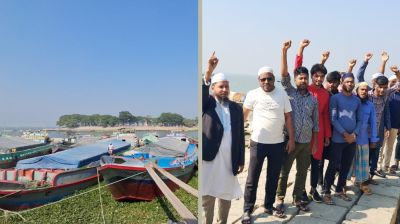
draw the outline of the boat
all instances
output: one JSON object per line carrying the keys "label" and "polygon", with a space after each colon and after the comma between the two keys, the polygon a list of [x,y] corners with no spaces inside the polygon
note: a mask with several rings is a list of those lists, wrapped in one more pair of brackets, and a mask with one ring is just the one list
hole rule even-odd
{"label": "boat", "polygon": [[16,166],[17,161],[34,157],[49,154],[53,152],[53,146],[48,143],[50,142],[38,142],[30,140],[15,136],[0,136],[0,168],[8,168]]}
{"label": "boat", "polygon": [[75,191],[84,189],[97,183],[98,179],[98,174],[97,169],[99,165],[99,159],[103,156],[108,154],[108,146],[111,142],[114,147],[113,153],[118,153],[130,148],[130,144],[124,141],[116,140],[99,142],[94,144],[81,146],[57,153],[18,161],[15,169],[0,169],[0,208],[13,211],[28,209],[59,200],[66,196],[74,193]]}
{"label": "boat", "polygon": [[[160,168],[165,170],[182,181],[187,183],[194,174],[197,158],[197,146],[188,142],[184,142],[174,138],[168,137],[164,137],[155,142],[145,146],[142,151],[138,151],[129,156],[105,156],[100,159],[101,167],[99,171],[106,183],[111,185],[107,186],[111,192],[114,199],[118,201],[133,200],[139,200],[150,201],[157,197],[163,195],[151,177],[146,171],[146,166],[153,164]],[[171,190],[174,191],[179,188],[175,183],[163,175],[160,175],[162,179]]]}

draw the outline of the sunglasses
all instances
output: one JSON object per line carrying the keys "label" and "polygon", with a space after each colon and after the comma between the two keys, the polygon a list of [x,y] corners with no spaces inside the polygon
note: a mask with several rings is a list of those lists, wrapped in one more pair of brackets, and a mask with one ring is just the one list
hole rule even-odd
{"label": "sunglasses", "polygon": [[273,81],[274,80],[273,77],[268,77],[259,79],[261,82],[265,82],[267,80],[269,82]]}

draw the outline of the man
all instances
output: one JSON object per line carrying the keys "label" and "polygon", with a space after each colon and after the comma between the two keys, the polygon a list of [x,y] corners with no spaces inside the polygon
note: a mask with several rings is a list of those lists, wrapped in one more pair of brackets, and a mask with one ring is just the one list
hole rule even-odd
{"label": "man", "polygon": [[261,67],[258,72],[258,79],[260,87],[250,91],[247,95],[243,106],[244,120],[246,120],[251,110],[253,112],[251,142],[250,140],[250,161],[246,183],[244,197],[244,213],[242,217],[242,223],[251,223],[251,219],[250,215],[253,211],[256,199],[258,183],[265,156],[268,160],[264,205],[266,213],[274,215],[283,219],[285,215],[273,209],[273,205],[275,201],[276,190],[283,159],[285,147],[283,130],[286,122],[289,139],[286,148],[290,154],[294,149],[294,130],[292,125],[291,110],[289,99],[285,91],[274,87],[275,78],[272,68],[268,67]]}
{"label": "man", "polygon": [[[373,85],[370,89],[368,93],[369,100],[374,104],[376,114],[376,118],[378,133],[379,140],[375,149],[370,151],[370,184],[378,184],[376,181],[372,180],[373,176],[375,175],[385,178],[384,168],[382,168],[383,158],[384,153],[382,153],[379,163],[381,169],[377,170],[378,166],[378,161],[380,153],[384,138],[389,135],[389,130],[391,129],[390,118],[390,112],[389,108],[388,99],[395,91],[395,88],[388,89],[388,79],[383,75],[384,73],[386,63],[389,58],[388,54],[383,51],[381,59],[382,61],[379,73],[372,74],[372,81]],[[370,53],[365,56],[364,64],[359,68],[357,77],[359,82],[364,82],[364,76],[367,65],[369,60],[372,56]],[[400,78],[400,74],[396,76]]]}
{"label": "man", "polygon": [[338,93],[338,88],[340,84],[341,74],[337,71],[333,71],[329,73],[328,73],[326,77],[326,82],[324,83],[324,87],[328,92],[330,95],[331,96]]}
{"label": "man", "polygon": [[359,134],[356,139],[356,150],[351,170],[349,176],[348,174],[349,180],[354,175],[354,181],[355,185],[359,187],[362,192],[367,195],[373,194],[372,193],[368,186],[369,174],[369,150],[373,150],[376,146],[376,142],[380,139],[377,138],[377,133],[375,109],[373,103],[368,100],[368,85],[365,81],[361,83],[360,82],[355,90],[361,102],[362,120],[362,125],[361,123]]}
{"label": "man", "polygon": [[360,128],[362,115],[360,109],[361,103],[357,96],[354,96],[352,92],[354,88],[354,77],[352,73],[345,73],[342,77],[342,92],[339,93],[331,97],[330,102],[330,111],[331,123],[334,127],[333,129],[329,159],[329,163],[325,175],[325,179],[323,189],[324,193],[324,197],[323,199],[326,204],[333,205],[334,203],[331,196],[331,187],[334,181],[336,172],[339,168],[339,175],[334,195],[346,201],[353,200],[348,196],[347,196],[343,188],[344,188],[349,170],[352,163],[356,147],[355,140]]}
{"label": "man", "polygon": [[108,146],[108,152],[111,156],[113,153],[114,147],[112,143],[111,142]]}
{"label": "man", "polygon": [[296,178],[293,193],[293,204],[301,210],[304,211],[309,211],[309,209],[304,201],[302,201],[302,197],[307,175],[307,170],[310,164],[310,154],[314,154],[317,152],[318,140],[317,138],[319,129],[318,114],[318,103],[316,98],[309,93],[308,88],[308,80],[309,76],[308,71],[305,67],[299,67],[295,69],[294,75],[296,88],[290,83],[290,77],[288,72],[287,59],[287,52],[291,45],[291,41],[288,41],[283,44],[281,63],[281,72],[282,78],[281,82],[290,99],[291,106],[293,111],[292,114],[295,130],[295,148],[293,152],[289,154],[283,165],[279,181],[277,192],[278,203],[277,210],[284,210],[284,200],[286,193],[288,177],[294,160],[296,160]]}
{"label": "man", "polygon": [[[389,136],[385,139],[384,144],[384,163],[385,167],[390,166],[390,160],[393,150],[395,141],[398,134],[398,130],[400,127],[400,115],[399,117],[400,111],[400,82],[397,82],[397,74],[399,73],[397,66],[392,66],[391,69],[395,74],[389,78],[389,86],[392,88],[396,88],[396,90],[388,99],[390,115],[391,127],[389,134]],[[396,165],[392,166],[389,171],[390,174],[394,174],[398,167],[398,161],[396,156]],[[396,82],[391,84],[391,80],[395,80]],[[399,154],[399,152],[395,152],[395,156]]]}
{"label": "man", "polygon": [[[322,179],[323,168],[322,164],[324,147],[330,145],[331,129],[329,114],[329,100],[330,96],[327,90],[324,89],[322,85],[326,75],[327,71],[323,64],[314,64],[311,69],[311,78],[312,82],[307,88],[311,95],[317,99],[318,105],[319,130],[318,134],[318,138],[317,151],[311,155],[311,175],[310,182],[311,188],[309,194],[310,198],[317,202],[322,202],[322,199],[317,190],[318,179]],[[296,58],[295,68],[302,66],[303,56],[304,49],[309,45],[310,41],[308,40],[304,40],[300,42],[300,46]],[[323,58],[322,62],[325,62],[329,56],[329,52],[323,54]],[[303,201],[308,201],[307,195],[304,188]],[[313,142],[310,143],[313,145]]]}
{"label": "man", "polygon": [[[244,132],[243,111],[239,104],[233,102],[228,99],[229,93],[229,83],[224,74],[220,73],[211,76],[218,63],[217,59],[214,51],[208,62],[208,67],[205,74],[202,90],[202,107],[203,113],[202,120],[203,124],[202,137],[202,153],[203,159],[202,163],[201,188],[203,215],[204,223],[209,224],[213,223],[215,199],[217,198],[219,206],[218,211],[217,223],[227,223],[227,221],[232,199],[240,198],[242,194],[238,180],[236,175],[244,170]],[[210,83],[213,95],[209,96],[209,87]]]}

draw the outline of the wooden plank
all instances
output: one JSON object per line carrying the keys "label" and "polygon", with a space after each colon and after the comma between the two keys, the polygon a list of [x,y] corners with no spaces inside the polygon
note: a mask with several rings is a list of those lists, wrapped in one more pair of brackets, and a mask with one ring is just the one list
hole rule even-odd
{"label": "wooden plank", "polygon": [[189,185],[179,179],[173,175],[163,169],[159,167],[155,164],[152,165],[162,174],[166,177],[168,178],[179,186],[186,191],[196,197],[198,197],[198,190],[197,190],[193,188]]}
{"label": "wooden plank", "polygon": [[169,201],[186,223],[191,224],[197,224],[198,222],[196,218],[185,206],[175,195],[162,180],[156,173],[153,168],[148,164],[144,165],[147,171],[157,185],[164,195]]}

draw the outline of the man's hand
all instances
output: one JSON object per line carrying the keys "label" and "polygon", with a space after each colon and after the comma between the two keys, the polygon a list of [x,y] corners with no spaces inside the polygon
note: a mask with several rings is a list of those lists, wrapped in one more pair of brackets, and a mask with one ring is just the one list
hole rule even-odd
{"label": "man's hand", "polygon": [[209,59],[208,62],[208,66],[206,71],[205,78],[207,81],[211,79],[211,76],[218,63],[219,59],[215,56],[215,50]]}
{"label": "man's hand", "polygon": [[323,139],[325,140],[324,143],[325,148],[326,147],[329,146],[330,142],[330,139],[328,138]]}
{"label": "man's hand", "polygon": [[291,40],[284,42],[283,45],[282,50],[286,52],[287,52],[287,51],[291,46]]}
{"label": "man's hand", "polygon": [[370,142],[369,147],[371,149],[375,149],[376,147],[376,143]]}
{"label": "man's hand", "polygon": [[372,58],[373,54],[371,53],[367,53],[365,56],[364,61],[367,62]]}
{"label": "man's hand", "polygon": [[391,66],[390,68],[392,72],[394,72],[396,75],[399,71],[397,66]]}
{"label": "man's hand", "polygon": [[349,60],[349,62],[348,66],[350,67],[354,67],[355,66],[357,61],[355,60],[357,59],[353,59]]}
{"label": "man's hand", "polygon": [[385,128],[384,137],[387,138],[388,138],[390,134],[390,131],[386,129]]}
{"label": "man's hand", "polygon": [[290,140],[290,138],[286,146],[286,149],[289,155],[290,154],[295,150],[295,144],[294,140]]}
{"label": "man's hand", "polygon": [[354,132],[353,134],[348,134],[346,131],[344,134],[343,132],[344,140],[349,144],[350,144],[354,142],[355,140],[355,136]]}
{"label": "man's hand", "polygon": [[307,39],[305,39],[300,42],[300,47],[304,49],[306,47],[310,44],[310,41]]}
{"label": "man's hand", "polygon": [[328,60],[330,53],[330,51],[326,51],[322,53],[322,60],[326,61],[327,60]]}
{"label": "man's hand", "polygon": [[313,143],[311,150],[312,155],[314,155],[317,151],[318,150],[317,143]]}
{"label": "man's hand", "polygon": [[382,52],[381,56],[381,60],[384,62],[387,62],[389,59],[389,54],[388,56],[387,52],[383,51],[385,52]]}
{"label": "man's hand", "polygon": [[240,174],[244,169],[244,165],[240,166],[239,165],[238,174]]}

